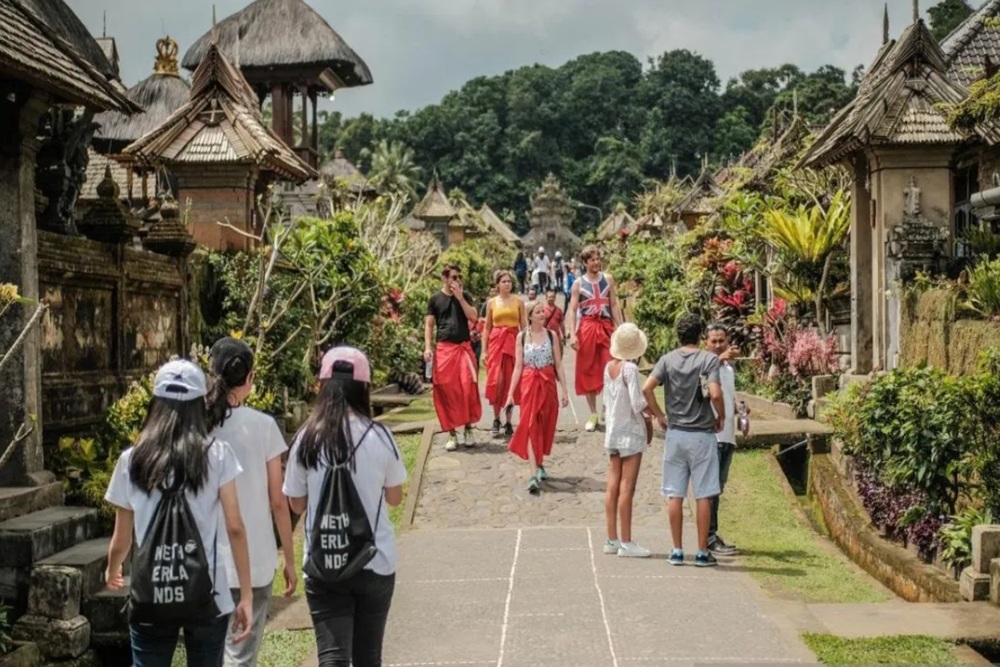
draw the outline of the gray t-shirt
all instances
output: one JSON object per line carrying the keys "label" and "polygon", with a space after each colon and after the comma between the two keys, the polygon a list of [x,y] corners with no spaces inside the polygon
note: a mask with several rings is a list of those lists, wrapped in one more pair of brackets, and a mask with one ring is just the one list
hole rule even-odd
{"label": "gray t-shirt", "polygon": [[[710,400],[707,395],[707,384],[711,382],[719,383],[719,361],[717,356],[706,351],[684,348],[678,348],[660,358],[653,370],[651,376],[657,379],[664,387],[667,418],[670,428],[682,430],[714,433],[716,419]],[[702,388],[703,382],[706,388],[704,394]]]}

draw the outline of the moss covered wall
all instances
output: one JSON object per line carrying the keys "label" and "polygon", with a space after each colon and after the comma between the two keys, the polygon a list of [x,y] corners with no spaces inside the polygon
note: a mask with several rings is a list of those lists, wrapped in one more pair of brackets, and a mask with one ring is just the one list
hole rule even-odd
{"label": "moss covered wall", "polygon": [[1000,324],[985,321],[966,319],[956,319],[956,296],[948,290],[930,290],[920,293],[910,293],[903,301],[900,328],[901,341],[900,352],[900,366],[915,366],[925,361],[930,365],[954,375],[967,374],[975,371],[981,352],[992,346],[1000,346]]}

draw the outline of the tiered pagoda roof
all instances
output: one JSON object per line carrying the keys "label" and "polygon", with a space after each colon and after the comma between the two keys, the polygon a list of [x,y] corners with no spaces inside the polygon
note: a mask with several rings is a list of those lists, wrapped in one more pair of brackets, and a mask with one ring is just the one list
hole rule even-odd
{"label": "tiered pagoda roof", "polygon": [[980,9],[973,13],[940,44],[948,63],[948,74],[951,79],[966,86],[983,76],[988,62],[1000,66],[1000,33],[997,29],[997,23],[1000,19],[1000,0],[987,0]]}
{"label": "tiered pagoda roof", "polygon": [[316,176],[315,172],[283,143],[263,122],[256,95],[242,75],[224,56],[217,44],[212,43],[194,74],[189,101],[173,113],[158,127],[124,149],[123,153],[149,165],[163,164],[236,164],[255,165],[284,179],[301,182]]}
{"label": "tiered pagoda roof", "polygon": [[860,85],[857,97],[836,115],[800,162],[800,166],[822,167],[836,162],[861,147],[874,144],[911,145],[956,144],[978,136],[991,145],[1000,139],[1000,124],[986,123],[976,126],[971,135],[958,132],[950,128],[947,121],[948,108],[968,97],[966,88],[948,77],[949,61],[922,20],[918,19],[904,30],[898,40],[885,43]]}

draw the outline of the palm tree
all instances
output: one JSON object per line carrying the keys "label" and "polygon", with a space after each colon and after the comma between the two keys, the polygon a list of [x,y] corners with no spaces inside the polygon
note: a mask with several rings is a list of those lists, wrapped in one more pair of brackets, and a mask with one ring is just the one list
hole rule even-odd
{"label": "palm tree", "polygon": [[413,150],[399,142],[389,142],[383,139],[376,145],[374,152],[366,148],[361,155],[371,158],[370,182],[382,192],[395,192],[407,195],[413,200],[417,200],[417,189],[424,187],[419,179],[421,175],[421,169],[415,162]]}

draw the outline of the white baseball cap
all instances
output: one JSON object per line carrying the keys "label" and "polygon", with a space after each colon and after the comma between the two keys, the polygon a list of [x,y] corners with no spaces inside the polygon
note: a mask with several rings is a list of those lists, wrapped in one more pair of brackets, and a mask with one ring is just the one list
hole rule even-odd
{"label": "white baseball cap", "polygon": [[539,247],[538,250],[539,253],[544,253],[545,251],[544,247]]}
{"label": "white baseball cap", "polygon": [[154,397],[183,401],[193,400],[203,398],[207,392],[207,385],[205,375],[199,366],[187,360],[177,359],[168,362],[159,368],[155,376],[153,387],[153,393]]}

